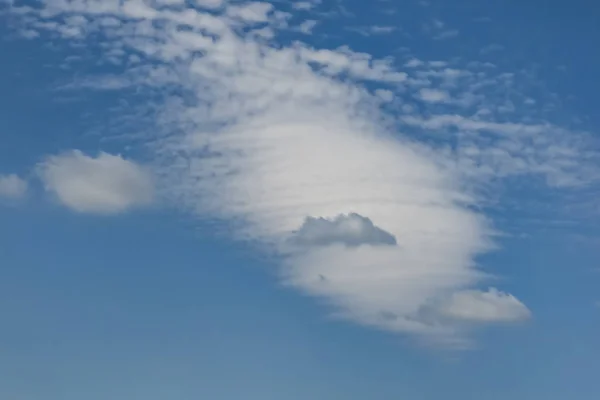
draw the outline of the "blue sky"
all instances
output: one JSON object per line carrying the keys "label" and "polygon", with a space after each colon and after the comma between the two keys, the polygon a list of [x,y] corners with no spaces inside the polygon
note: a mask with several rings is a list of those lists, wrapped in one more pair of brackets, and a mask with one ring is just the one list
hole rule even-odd
{"label": "blue sky", "polygon": [[64,399],[396,399],[481,398],[492,399],[593,399],[600,393],[596,372],[600,367],[599,253],[600,238],[597,73],[600,11],[583,2],[485,4],[473,1],[417,2],[327,0],[255,2],[213,0],[37,1],[0,0],[0,145],[0,348],[0,397],[29,400]]}

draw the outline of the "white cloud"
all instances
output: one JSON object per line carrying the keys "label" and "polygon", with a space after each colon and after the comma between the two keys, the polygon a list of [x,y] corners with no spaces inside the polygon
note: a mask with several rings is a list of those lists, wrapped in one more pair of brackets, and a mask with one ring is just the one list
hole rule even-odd
{"label": "white cloud", "polygon": [[413,68],[421,66],[425,63],[421,62],[423,61],[413,58],[407,62],[405,63],[405,67],[409,68]]}
{"label": "white cloud", "polygon": [[[209,145],[220,156],[212,158],[193,157],[194,149],[189,149],[192,162],[188,177],[175,170],[169,179],[183,178],[181,192],[198,212],[244,222],[239,228],[239,236],[262,240],[282,252],[280,241],[300,227],[306,216],[327,216],[354,212],[368,217],[396,238],[401,245],[390,247],[327,248],[296,250],[287,255],[285,267],[281,273],[286,284],[322,298],[335,307],[337,315],[365,324],[398,332],[428,333],[440,329],[416,318],[421,305],[438,292],[471,284],[478,280],[478,274],[472,270],[472,257],[486,250],[489,244],[488,229],[485,218],[459,205],[465,198],[455,185],[456,177],[437,166],[422,154],[417,146],[396,141],[376,131],[357,113],[340,108],[353,92],[342,91],[334,104],[293,101],[294,108],[283,107],[257,117],[248,118],[215,136],[211,132],[193,135],[197,150]],[[334,96],[340,87],[323,84],[328,94]],[[394,319],[382,317],[390,313],[398,316]],[[313,84],[304,76],[304,85]]]}
{"label": "white cloud", "polygon": [[376,89],[375,91],[375,95],[385,102],[390,102],[394,100],[395,96],[393,92],[389,90],[383,89]]}
{"label": "white cloud", "polygon": [[434,89],[424,88],[419,91],[419,98],[423,101],[431,103],[435,103],[446,102],[451,98],[448,92],[442,90]]}
{"label": "white cloud", "polygon": [[302,10],[307,11],[312,9],[316,7],[320,4],[321,4],[322,0],[313,0],[309,1],[297,1],[292,3],[292,7],[296,10]]}
{"label": "white cloud", "polygon": [[273,6],[271,4],[264,2],[252,2],[240,5],[232,6],[227,7],[227,14],[231,17],[239,19],[247,23],[254,23],[267,22],[269,19],[268,14],[273,10]]}
{"label": "white cloud", "polygon": [[[223,6],[225,2],[224,0],[193,0],[193,3],[200,7],[202,7],[208,9],[217,9]],[[181,3],[185,2],[182,0],[180,0]]]}
{"label": "white cloud", "polygon": [[444,316],[453,319],[468,322],[483,322],[487,323],[502,322],[515,322],[527,320],[531,317],[531,312],[525,305],[512,295],[499,291],[495,288],[491,288],[487,291],[469,290],[462,291],[452,294],[448,300],[440,307],[439,312]]}
{"label": "white cloud", "polygon": [[[394,70],[389,59],[380,60],[344,47],[337,49],[314,49],[298,42],[291,47],[272,47],[248,36],[240,38],[226,17],[207,16],[196,10],[187,10],[185,16],[180,12],[155,11],[168,22],[159,28],[143,24],[148,41],[139,37],[130,25],[116,30],[111,36],[151,58],[187,70],[183,75],[164,74],[156,67],[137,69],[125,78],[133,84],[161,85],[169,76],[169,84],[179,84],[198,99],[194,105],[166,102],[162,118],[175,123],[181,135],[155,143],[159,166],[167,194],[200,214],[238,221],[236,236],[261,241],[267,250],[284,255],[281,275],[286,284],[328,300],[338,314],[357,322],[397,332],[428,332],[440,329],[416,318],[421,305],[440,290],[460,288],[478,281],[478,274],[472,270],[475,255],[486,250],[490,243],[488,223],[482,216],[462,206],[471,199],[460,190],[460,178],[430,159],[428,151],[416,143],[394,139],[386,128],[384,116],[377,108],[381,100],[354,83],[335,79],[344,73],[355,79],[398,84],[406,79],[405,73]],[[286,239],[310,216],[332,216],[352,213],[363,215],[398,239],[402,246],[288,248]],[[241,18],[252,22],[262,19],[270,8],[252,6],[259,18]],[[225,16],[246,14],[227,8]],[[182,24],[191,25],[193,30],[175,29]],[[81,207],[78,196],[69,203]],[[200,49],[204,57],[191,57]],[[381,316],[394,313],[395,320]]]}
{"label": "white cloud", "polygon": [[77,212],[99,214],[113,214],[125,211],[135,206],[146,205],[152,200],[153,190],[151,178],[143,168],[131,161],[126,160],[119,156],[112,155],[102,152],[95,158],[86,155],[76,150],[58,155],[49,157],[38,165],[38,173],[47,191],[53,194],[61,203]]}
{"label": "white cloud", "polygon": [[445,61],[436,60],[434,61],[430,61],[426,64],[433,68],[442,68],[447,66],[449,64]]}
{"label": "white cloud", "polygon": [[[425,118],[413,115],[406,115],[401,118],[404,124],[429,132],[448,133],[451,129],[458,130],[460,137],[456,166],[472,178],[487,180],[493,177],[521,176],[526,175],[543,177],[549,186],[566,188],[582,187],[600,181],[600,175],[597,169],[592,165],[597,155],[581,146],[582,142],[578,135],[547,123],[498,122],[490,121],[486,112],[479,116],[467,117],[457,114],[440,114]],[[493,146],[488,145],[490,136],[496,138]],[[589,165],[585,165],[589,161],[593,162]]]}
{"label": "white cloud", "polygon": [[[551,126],[552,135],[539,140],[548,124],[496,121],[492,110],[484,119],[483,108],[498,109],[497,97],[484,95],[468,105],[477,107],[476,114],[437,113],[435,107],[450,107],[454,104],[425,104],[427,118],[415,114],[410,104],[402,104],[404,110],[412,110],[400,120],[414,129],[441,131],[455,129],[460,131],[458,150],[449,153],[446,141],[440,148],[418,142],[397,132],[396,121],[379,107],[383,101],[393,99],[393,89],[456,91],[450,85],[467,88],[455,98],[467,98],[490,86],[502,94],[511,77],[488,76],[480,64],[455,70],[449,61],[424,62],[414,58],[406,64],[411,76],[397,69],[392,58],[380,59],[345,46],[335,49],[315,48],[306,43],[272,44],[287,17],[266,3],[238,3],[210,13],[191,8],[185,10],[121,7],[118,2],[48,2],[46,11],[27,11],[31,27],[63,35],[64,26],[40,25],[46,14],[80,14],[93,22],[111,15],[124,23],[100,28],[110,33],[107,48],[127,49],[123,57],[136,53],[142,65],[127,69],[117,79],[99,86],[149,86],[155,90],[179,88],[191,102],[167,94],[156,125],[169,135],[148,137],[165,194],[198,215],[232,221],[234,237],[261,243],[264,250],[282,255],[281,276],[285,284],[325,300],[338,316],[379,329],[428,335],[453,335],[467,314],[495,307],[503,311],[512,300],[499,292],[464,292],[482,280],[475,259],[492,247],[493,228],[487,218],[476,210],[480,197],[473,195],[474,175],[484,172],[489,176],[542,173],[557,177],[577,168],[570,164],[577,156],[553,141],[564,136]],[[97,158],[71,153],[46,160],[41,171],[48,188],[64,203],[80,211],[114,212],[149,201],[150,186],[138,166],[121,158],[102,154]],[[363,215],[397,239],[398,246],[289,246],[289,239],[303,224],[307,216],[333,216],[354,213]],[[441,314],[422,316],[422,309],[447,293],[455,293]],[[491,133],[500,138],[492,147],[481,133]],[[360,83],[364,80],[374,84],[373,93]],[[437,33],[446,27],[439,22],[432,24]],[[488,322],[492,319],[470,317],[471,321]],[[456,85],[459,78],[468,80],[465,85]],[[63,166],[83,164],[79,169]],[[112,173],[122,168],[129,173]]]}
{"label": "white cloud", "polygon": [[353,52],[347,47],[342,47],[335,50],[331,50],[325,49],[317,50],[305,47],[300,47],[299,56],[306,62],[313,63],[322,67],[322,71],[331,76],[337,76],[344,73],[348,73],[354,78],[374,81],[403,82],[407,77],[406,73],[395,71],[390,64],[390,60],[374,60],[369,54]]}
{"label": "white cloud", "polygon": [[1,175],[0,173],[0,198],[4,198],[13,200],[18,199],[24,197],[27,191],[28,187],[28,183],[24,180],[19,177],[15,174]]}
{"label": "white cloud", "polygon": [[374,25],[369,28],[370,31],[374,34],[385,34],[394,32],[397,28],[393,26],[386,26]]}
{"label": "white cloud", "polygon": [[318,22],[315,20],[306,20],[298,26],[298,30],[303,33],[306,34],[311,34],[313,30],[316,26]]}
{"label": "white cloud", "polygon": [[397,28],[392,26],[378,25],[371,26],[367,26],[353,27],[347,29],[358,33],[364,36],[378,35],[389,34],[394,32]]}
{"label": "white cloud", "polygon": [[452,30],[446,30],[439,33],[434,36],[435,41],[436,40],[441,40],[453,38],[459,35],[459,31],[455,29],[450,29]]}
{"label": "white cloud", "polygon": [[471,131],[490,131],[505,135],[524,134],[538,134],[551,127],[550,126],[538,125],[531,125],[516,123],[503,123],[491,122],[483,120],[471,119],[456,114],[450,115],[439,114],[427,119],[410,116],[404,118],[404,122],[415,126],[419,126],[428,129],[441,129],[449,127],[455,127]]}

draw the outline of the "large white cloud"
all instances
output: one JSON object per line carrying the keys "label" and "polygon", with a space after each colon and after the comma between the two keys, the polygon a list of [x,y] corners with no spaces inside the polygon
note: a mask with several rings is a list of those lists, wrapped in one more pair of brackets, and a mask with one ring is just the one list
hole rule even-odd
{"label": "large white cloud", "polygon": [[24,180],[15,174],[11,174],[5,175],[0,174],[0,198],[4,198],[12,200],[19,199],[23,197],[26,193],[28,189],[28,183]]}
{"label": "large white cloud", "polygon": [[[162,185],[168,195],[197,214],[233,221],[235,238],[250,238],[282,256],[282,282],[326,301],[338,316],[382,329],[428,335],[455,335],[465,320],[485,322],[512,318],[518,300],[496,292],[464,292],[481,281],[475,259],[492,246],[490,222],[472,206],[481,200],[473,189],[475,178],[534,173],[566,181],[585,180],[575,164],[579,153],[564,142],[552,142],[563,133],[548,124],[501,123],[493,121],[494,100],[482,95],[479,90],[509,78],[489,76],[487,71],[451,69],[447,62],[409,61],[407,72],[396,69],[392,59],[379,59],[347,48],[317,49],[299,41],[286,46],[273,41],[279,29],[290,28],[289,16],[266,3],[244,3],[209,12],[191,6],[155,7],[141,0],[113,1],[44,1],[41,9],[20,9],[19,14],[29,28],[79,40],[94,31],[105,38],[106,57],[125,68],[120,76],[91,77],[83,86],[97,88],[149,87],[155,90],[176,87],[186,97],[168,96],[157,119],[167,135],[151,138]],[[150,186],[136,165],[107,154],[94,159],[75,153],[49,159],[42,168],[45,184],[66,204],[81,211],[114,212],[149,200]],[[479,107],[475,115],[470,117],[446,113],[423,118],[408,104],[401,104],[399,123],[428,131],[439,131],[449,126],[461,130],[459,145],[454,153],[447,145],[425,146],[396,131],[393,117],[380,111],[381,100],[360,83],[365,81],[406,90],[437,106]],[[396,239],[398,246],[288,246],[308,217],[331,217],[358,214]],[[79,23],[65,16],[84,15],[86,24]],[[314,2],[295,3],[305,13]],[[202,1],[199,5],[218,7],[222,2]],[[445,97],[438,94],[453,90],[451,103]],[[489,136],[483,141],[477,136],[482,130]],[[541,131],[552,133],[538,140]],[[438,88],[432,87],[433,80],[441,82]],[[493,143],[501,143],[500,153]]]}
{"label": "large white cloud", "polygon": [[113,214],[125,211],[135,206],[148,204],[152,200],[153,192],[152,180],[147,171],[132,161],[126,160],[119,156],[112,155],[102,152],[96,157],[88,156],[76,150],[57,155],[48,157],[38,165],[38,173],[47,191],[55,195],[59,202],[77,212],[99,214]]}

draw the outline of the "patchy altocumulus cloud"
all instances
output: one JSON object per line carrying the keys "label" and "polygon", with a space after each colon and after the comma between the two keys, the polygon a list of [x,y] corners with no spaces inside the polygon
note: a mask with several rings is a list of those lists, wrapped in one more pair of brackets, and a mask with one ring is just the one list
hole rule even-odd
{"label": "patchy altocumulus cloud", "polygon": [[97,214],[114,214],[122,212],[136,206],[145,205],[151,202],[153,194],[152,181],[147,171],[132,161],[126,160],[119,156],[112,155],[102,152],[96,157],[88,156],[79,151],[72,151],[57,155],[48,157],[38,165],[37,172],[46,190],[54,195],[61,204],[77,212]]}
{"label": "patchy altocumulus cloud", "polygon": [[[395,60],[353,51],[350,47],[318,48],[297,40],[287,46],[276,41],[281,29],[290,34],[290,15],[265,2],[239,2],[232,6],[217,0],[203,0],[197,8],[184,1],[162,2],[163,7],[139,0],[73,1],[42,1],[39,8],[20,7],[14,10],[28,32],[71,40],[100,40],[106,61],[122,69],[120,74],[87,77],[85,88],[117,90],[142,89],[161,95],[164,101],[156,114],[157,132],[147,134],[162,192],[196,214],[235,222],[234,238],[250,238],[282,256],[281,277],[285,284],[326,301],[336,315],[364,325],[395,332],[444,337],[460,334],[464,320],[484,322],[522,319],[525,307],[516,298],[494,291],[467,291],[483,281],[475,259],[493,246],[494,229],[487,217],[476,211],[482,197],[477,186],[491,177],[541,175],[551,183],[588,183],[594,174],[578,165],[584,153],[572,134],[543,121],[524,121],[512,112],[521,104],[506,100],[506,86],[516,93],[513,75],[497,73],[488,64],[475,62],[460,66],[442,60],[424,61],[412,56],[402,69]],[[149,179],[137,164],[102,153],[96,159],[77,152],[48,158],[39,169],[46,187],[64,204],[78,211],[111,213],[149,202],[152,191]],[[421,141],[397,131],[398,125],[448,138],[458,130],[457,147]],[[457,35],[439,20],[426,25],[431,37],[442,39]],[[382,111],[383,92],[389,104],[404,93],[413,93],[419,109],[405,95],[392,114]],[[291,6],[305,15],[321,2],[300,0]],[[296,231],[296,238],[313,245],[290,248],[288,239]],[[448,303],[424,314],[423,309],[444,297]],[[312,25],[295,28],[308,35]],[[370,82],[378,88],[373,93],[364,83]],[[337,241],[346,246],[324,246]]]}
{"label": "patchy altocumulus cloud", "polygon": [[450,96],[446,91],[433,89],[424,88],[419,91],[419,95],[420,99],[426,102],[435,103],[448,101]]}

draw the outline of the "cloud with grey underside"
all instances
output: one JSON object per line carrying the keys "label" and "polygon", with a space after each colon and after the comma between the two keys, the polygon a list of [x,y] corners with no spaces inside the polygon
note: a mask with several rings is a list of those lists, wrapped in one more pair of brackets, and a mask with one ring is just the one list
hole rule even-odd
{"label": "cloud with grey underside", "polygon": [[293,233],[292,240],[294,244],[306,246],[328,246],[337,244],[349,247],[356,247],[365,245],[374,246],[397,246],[397,241],[395,236],[374,224],[369,218],[356,213],[351,213],[347,214],[340,214],[333,218],[315,217],[307,217],[300,228]]}

